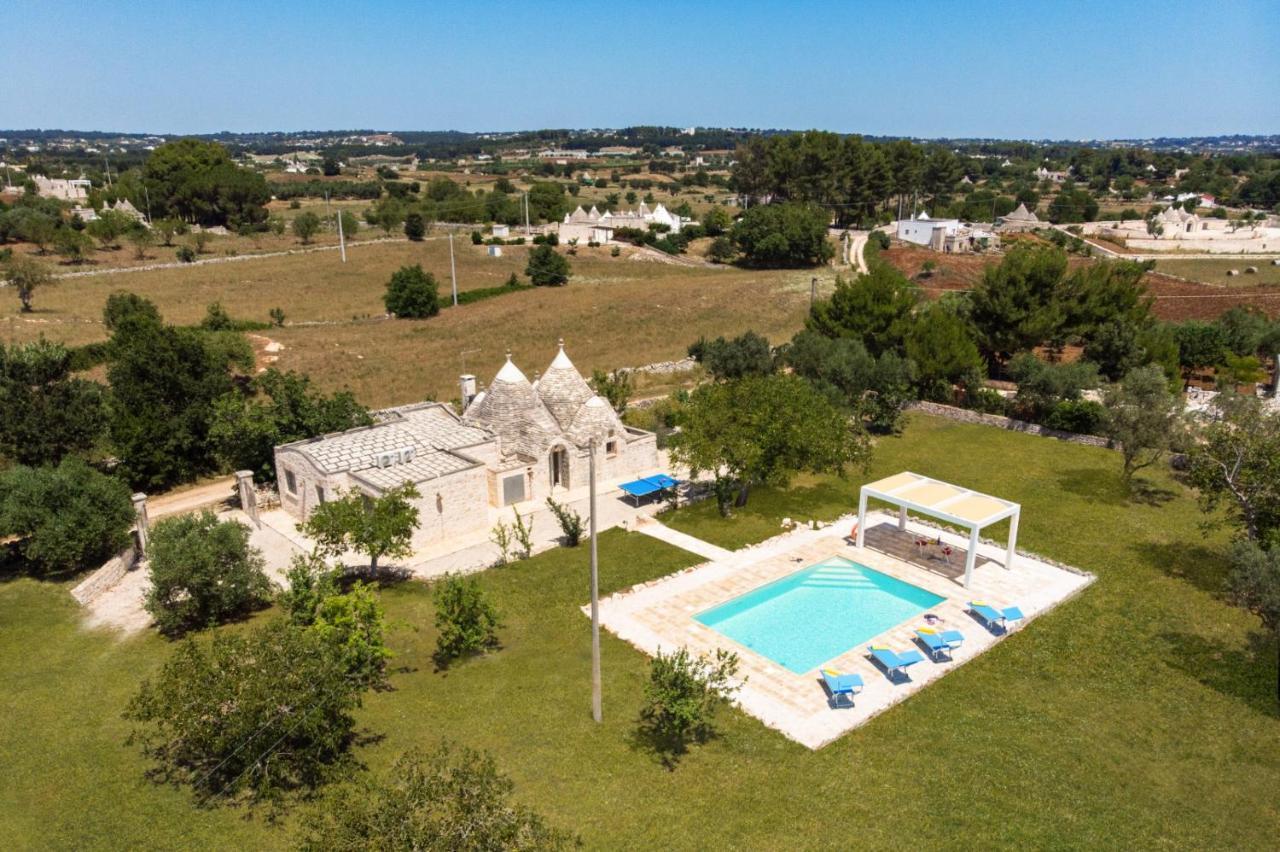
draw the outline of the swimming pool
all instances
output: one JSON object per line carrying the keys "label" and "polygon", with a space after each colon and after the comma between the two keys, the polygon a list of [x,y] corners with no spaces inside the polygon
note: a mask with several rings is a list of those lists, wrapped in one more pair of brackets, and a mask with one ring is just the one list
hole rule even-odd
{"label": "swimming pool", "polygon": [[717,631],[795,673],[802,674],[944,601],[943,597],[841,557],[835,557],[803,569],[696,615],[695,620]]}

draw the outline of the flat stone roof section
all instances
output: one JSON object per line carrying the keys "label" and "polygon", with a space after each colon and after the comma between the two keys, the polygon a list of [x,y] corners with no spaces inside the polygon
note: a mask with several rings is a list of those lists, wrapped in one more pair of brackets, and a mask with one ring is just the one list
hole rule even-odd
{"label": "flat stone roof section", "polygon": [[[299,451],[327,473],[347,472],[351,473],[377,467],[375,459],[379,453],[395,451],[410,447],[416,452],[414,461],[396,467],[406,467],[439,452],[470,447],[496,440],[486,429],[464,423],[441,403],[422,403],[374,413],[380,422],[371,426],[358,428],[285,445],[280,448]],[[443,457],[428,464],[437,469],[461,469],[470,466],[470,462],[445,453]],[[400,477],[399,481],[422,481]],[[421,479],[444,474],[433,473]]]}
{"label": "flat stone roof section", "polygon": [[412,461],[393,465],[388,467],[369,467],[351,474],[353,478],[366,483],[383,492],[396,488],[408,482],[419,483],[477,466],[480,462],[470,461],[448,451],[435,451],[416,456]]}
{"label": "flat stone roof section", "polygon": [[[815,750],[896,705],[1002,641],[1018,642],[1021,630],[1035,630],[1034,620],[1087,588],[1094,576],[1023,554],[1015,571],[1002,566],[1003,548],[980,542],[970,589],[961,585],[968,541],[959,535],[914,522],[901,531],[894,516],[877,511],[866,517],[867,547],[855,547],[837,531],[848,530],[854,516],[848,516],[821,530],[800,529],[603,599],[599,605],[602,625],[649,655],[684,647],[694,654],[708,654],[720,647],[740,655],[740,675],[748,679],[736,696],[735,705],[787,737]],[[923,615],[906,620],[802,674],[796,674],[695,619],[697,614],[837,555],[929,591],[945,599],[927,612],[938,616],[937,630],[958,629],[965,639],[950,659],[926,659],[907,668],[907,678],[892,682],[867,654],[867,644],[885,645],[898,652],[913,649],[925,653],[914,631],[926,625]],[[1000,608],[1018,606],[1026,617],[1008,632],[992,632],[967,611],[970,600]],[[832,701],[822,685],[819,667],[861,675],[865,688],[851,700]],[[1004,662],[1003,677],[1026,679],[1038,675]],[[922,537],[950,546],[921,548],[915,542]],[[947,700],[948,692],[938,686],[940,699]],[[956,695],[956,705],[971,698]]]}

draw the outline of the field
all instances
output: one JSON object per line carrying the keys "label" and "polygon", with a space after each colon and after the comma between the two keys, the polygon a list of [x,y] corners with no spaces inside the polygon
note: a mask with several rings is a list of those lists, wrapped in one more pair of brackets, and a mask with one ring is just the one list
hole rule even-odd
{"label": "field", "polygon": [[[636,260],[628,247],[615,259],[607,248],[579,248],[569,286],[523,291],[446,310],[430,320],[388,320],[381,300],[388,277],[399,266],[418,262],[435,275],[447,300],[449,290],[449,246],[446,238],[435,236],[418,244],[402,240],[350,247],[345,266],[335,250],[148,271],[124,271],[62,281],[35,294],[36,313],[22,316],[12,293],[0,300],[0,338],[9,343],[45,337],[77,345],[106,338],[100,315],[107,295],[124,289],[152,299],[169,322],[198,323],[210,302],[219,301],[233,317],[266,322],[270,308],[283,308],[287,325],[262,333],[284,345],[277,366],[309,373],[324,389],[350,388],[367,405],[379,406],[455,396],[457,376],[465,370],[488,382],[509,349],[527,373],[546,368],[562,335],[579,369],[630,367],[684,356],[688,344],[701,335],[735,334],[751,328],[778,343],[799,328],[807,308],[811,276],[820,277],[820,292],[828,292],[835,270],[762,272]],[[502,285],[513,272],[522,277],[529,247],[506,246],[502,258],[492,258],[464,237],[454,238],[459,290]]]}
{"label": "field", "polygon": [[[435,640],[430,596],[415,582],[383,592],[394,623],[392,690],[371,695],[358,716],[368,733],[382,737],[359,748],[358,757],[377,773],[410,745],[430,747],[443,737],[490,751],[515,781],[517,797],[581,834],[587,848],[830,848],[836,846],[970,848],[975,835],[994,848],[1271,848],[1280,826],[1274,792],[1280,784],[1275,639],[1261,635],[1255,618],[1222,602],[1224,530],[1203,534],[1193,495],[1163,471],[1150,474],[1141,500],[1125,501],[1117,490],[1119,459],[1109,451],[916,416],[901,437],[881,440],[867,476],[797,481],[789,491],[757,490],[740,516],[725,523],[708,503],[679,511],[673,525],[730,547],[773,535],[781,518],[831,518],[856,506],[856,483],[908,467],[1020,501],[1024,508],[1020,541],[1025,548],[1094,571],[1100,580],[1082,595],[912,698],[819,752],[809,752],[735,710],[723,714],[722,736],[694,751],[671,773],[632,740],[647,658],[606,632],[603,638],[605,723],[595,727],[589,716],[589,629],[579,607],[586,601],[586,550],[557,550],[481,577],[506,617],[502,650],[442,675],[433,672],[429,656]],[[150,783],[119,713],[141,679],[157,668],[171,646],[152,634],[129,639],[83,630],[65,585],[12,577],[0,587],[0,678],[5,684],[0,742],[7,769],[0,781],[0,844],[5,848],[282,848],[290,843],[300,808],[273,825],[262,812],[193,807],[188,791]],[[610,532],[600,540],[603,594],[680,568],[695,558],[640,535]]]}
{"label": "field", "polygon": [[[1144,280],[1154,300],[1153,313],[1162,320],[1214,319],[1230,308],[1239,305],[1255,306],[1274,317],[1280,315],[1280,267],[1263,266],[1270,261],[1255,260],[1247,262],[1237,259],[1228,261],[1213,260],[1201,261],[1158,261],[1155,272],[1147,274]],[[936,298],[946,291],[970,289],[981,280],[983,269],[989,264],[999,263],[1000,255],[942,254],[923,248],[895,243],[894,247],[881,253],[888,262],[916,281],[927,297]],[[1229,268],[1243,269],[1247,265],[1258,265],[1260,274],[1227,278],[1224,271]],[[924,263],[930,261],[936,265],[931,276],[920,278]],[[1069,260],[1074,267],[1094,261],[1073,255]]]}
{"label": "field", "polygon": [[[1254,287],[1259,286],[1280,287],[1280,266],[1274,266],[1269,258],[1263,259],[1237,257],[1227,259],[1173,260],[1158,260],[1155,267],[1158,271],[1195,281],[1234,287]],[[1244,274],[1244,270],[1251,266],[1258,268],[1257,274]],[[1228,277],[1227,272],[1234,269],[1242,274]]]}

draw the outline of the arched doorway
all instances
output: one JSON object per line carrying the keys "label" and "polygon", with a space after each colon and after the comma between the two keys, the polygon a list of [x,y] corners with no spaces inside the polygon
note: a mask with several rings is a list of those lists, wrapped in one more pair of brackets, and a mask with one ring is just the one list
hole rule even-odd
{"label": "arched doorway", "polygon": [[570,480],[569,455],[567,448],[563,446],[552,447],[549,456],[549,463],[550,485],[552,489],[559,487],[568,489]]}

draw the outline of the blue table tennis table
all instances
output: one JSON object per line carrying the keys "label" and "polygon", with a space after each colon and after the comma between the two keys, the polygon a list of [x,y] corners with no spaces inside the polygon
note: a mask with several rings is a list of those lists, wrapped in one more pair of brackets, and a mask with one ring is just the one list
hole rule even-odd
{"label": "blue table tennis table", "polygon": [[676,487],[679,483],[677,480],[665,474],[657,474],[649,477],[641,478],[620,485],[621,490],[633,499],[634,504],[638,507],[640,499],[665,492]]}

